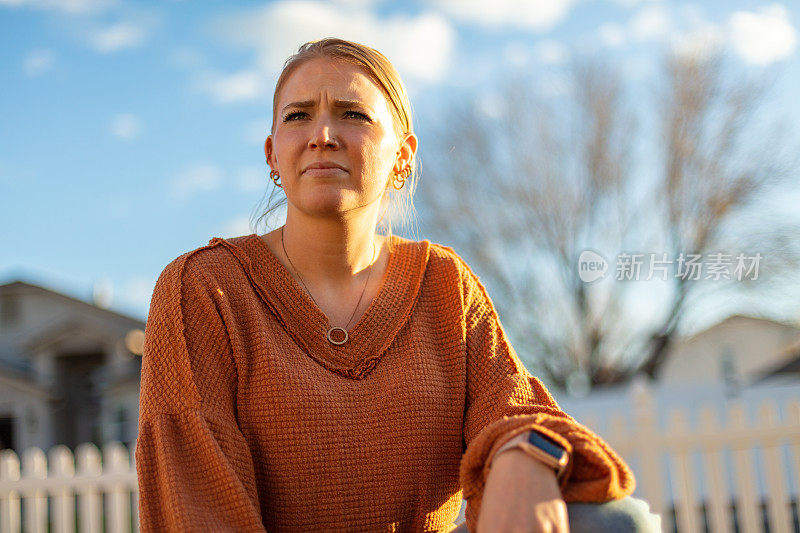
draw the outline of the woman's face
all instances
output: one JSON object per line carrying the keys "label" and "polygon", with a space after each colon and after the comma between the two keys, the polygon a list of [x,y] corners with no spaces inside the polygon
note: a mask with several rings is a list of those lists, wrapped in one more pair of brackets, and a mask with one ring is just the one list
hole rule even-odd
{"label": "woman's face", "polygon": [[[416,139],[412,134],[400,140],[395,135],[392,113],[382,92],[363,70],[349,62],[322,58],[307,61],[299,66],[288,78],[278,95],[274,134],[266,139],[265,150],[270,167],[278,172],[290,206],[312,215],[338,215],[363,207],[379,205],[392,173],[408,166],[416,148]],[[315,163],[334,168],[308,168]]]}

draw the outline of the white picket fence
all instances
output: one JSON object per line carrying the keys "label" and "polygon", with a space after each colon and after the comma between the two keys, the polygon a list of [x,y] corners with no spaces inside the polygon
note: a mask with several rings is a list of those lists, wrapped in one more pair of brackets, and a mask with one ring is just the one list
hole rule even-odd
{"label": "white picket fence", "polygon": [[102,454],[95,445],[87,443],[77,446],[75,458],[69,448],[61,445],[51,448],[48,459],[40,448],[31,448],[23,452],[21,470],[18,456],[11,450],[0,451],[0,533],[17,533],[21,531],[65,533],[77,531],[91,533],[127,533],[138,530],[138,490],[135,466],[130,459],[132,453],[120,442],[111,442],[103,446]]}
{"label": "white picket fence", "polygon": [[[798,480],[800,473],[800,401],[792,398],[782,403],[762,398],[755,406],[742,399],[728,401],[723,415],[719,405],[698,405],[692,410],[678,408],[668,409],[665,423],[659,423],[659,409],[649,387],[643,386],[631,390],[632,409],[610,415],[600,436],[632,466],[637,482],[636,496],[647,500],[653,511],[661,515],[664,532],[741,532],[800,533],[797,520]],[[601,426],[594,416],[583,416],[579,421],[591,429]]]}
{"label": "white picket fence", "polygon": [[[658,421],[658,409],[651,394],[645,386],[632,392],[634,409],[612,415],[602,431],[597,431],[632,468],[638,481],[635,496],[646,499],[653,511],[660,514],[665,532],[691,533],[704,531],[745,533],[766,531],[762,524],[768,523],[770,533],[799,532],[792,506],[797,504],[800,467],[800,401],[792,399],[781,404],[771,401],[761,402],[756,408],[757,420],[749,421],[744,403],[733,402],[724,417],[719,415],[719,410],[703,405],[692,412],[673,410],[664,425]],[[0,533],[35,532],[126,532],[138,530],[137,478],[131,452],[121,443],[113,442],[104,446],[102,454],[92,443],[78,446],[74,461],[71,451],[63,446],[54,447],[47,458],[42,450],[33,447],[22,454],[22,469],[16,454],[9,450],[0,452]],[[586,415],[578,420],[591,429],[601,426]]]}

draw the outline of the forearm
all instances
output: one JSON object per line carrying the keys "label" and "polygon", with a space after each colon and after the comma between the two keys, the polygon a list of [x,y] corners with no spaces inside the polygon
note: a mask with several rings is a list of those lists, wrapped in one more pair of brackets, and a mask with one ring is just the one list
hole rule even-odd
{"label": "forearm", "polygon": [[543,489],[547,489],[547,492],[560,497],[560,490],[556,475],[553,469],[519,449],[509,449],[495,456],[488,474],[485,490],[490,490],[490,486],[498,483],[509,483],[523,491],[533,487],[539,492]]}
{"label": "forearm", "polygon": [[[481,506],[475,527],[476,533],[519,530],[530,531],[537,530],[567,531],[566,506],[561,494],[554,470],[519,449],[510,449],[496,456],[487,475]],[[558,526],[553,529],[546,529],[549,524]]]}

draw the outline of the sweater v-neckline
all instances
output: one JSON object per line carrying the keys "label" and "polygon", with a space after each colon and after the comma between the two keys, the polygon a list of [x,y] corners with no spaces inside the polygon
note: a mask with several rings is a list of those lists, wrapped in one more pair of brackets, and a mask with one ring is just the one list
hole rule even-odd
{"label": "sweater v-neckline", "polygon": [[349,341],[339,346],[329,342],[326,335],[329,325],[326,316],[258,234],[252,234],[229,239],[213,238],[209,244],[219,241],[231,250],[249,274],[261,297],[295,341],[310,357],[329,370],[351,379],[362,379],[373,369],[409,317],[419,292],[428,259],[430,242],[426,240],[416,242],[394,235],[390,236],[395,249],[389,254],[388,263],[379,290],[357,322],[348,331]]}

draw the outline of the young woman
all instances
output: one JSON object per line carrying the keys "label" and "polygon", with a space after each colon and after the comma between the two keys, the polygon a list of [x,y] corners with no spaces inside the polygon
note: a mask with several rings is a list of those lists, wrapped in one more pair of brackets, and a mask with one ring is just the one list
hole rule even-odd
{"label": "young woman", "polygon": [[[211,240],[208,245],[182,255],[166,266],[155,286],[146,328],[136,460],[139,483],[139,512],[141,531],[453,531],[463,496],[468,502],[464,529],[478,532],[575,530],[579,521],[589,530],[645,530],[642,525],[655,518],[643,502],[628,497],[636,485],[629,467],[603,440],[562,411],[539,380],[530,375],[510,345],[486,290],[464,261],[449,247],[377,232],[390,204],[408,202],[414,189],[417,139],[404,86],[387,58],[367,46],[338,39],[325,39],[304,44],[287,62],[275,88],[272,130],[264,146],[274,185],[282,188],[287,200],[286,223],[268,234]],[[575,502],[623,502],[579,507]]]}

